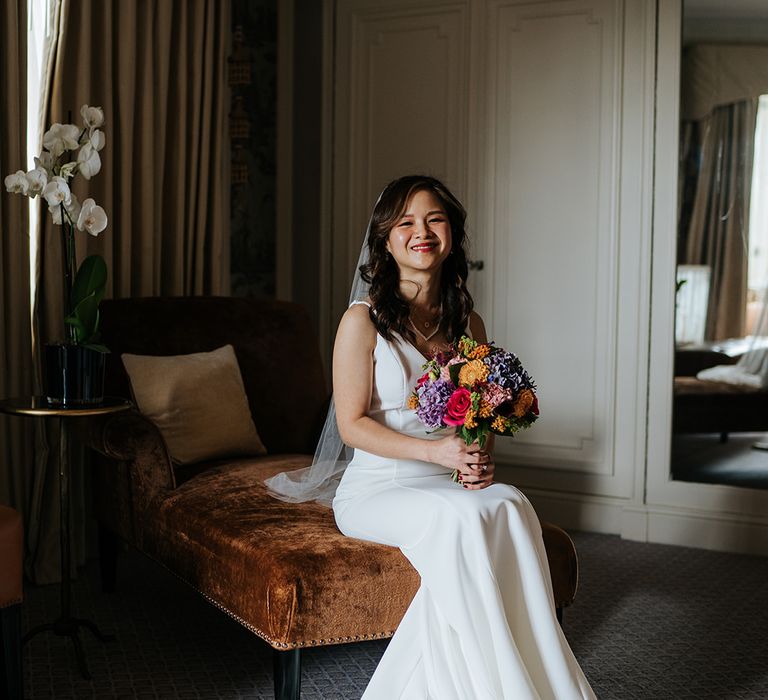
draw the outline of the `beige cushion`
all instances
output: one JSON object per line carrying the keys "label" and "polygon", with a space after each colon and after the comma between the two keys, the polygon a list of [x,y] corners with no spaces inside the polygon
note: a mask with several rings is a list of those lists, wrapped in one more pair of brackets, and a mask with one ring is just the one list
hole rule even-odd
{"label": "beige cushion", "polygon": [[148,356],[125,354],[121,356],[129,378],[136,403],[140,411],[157,425],[165,440],[172,458],[180,464],[188,464],[214,458],[238,455],[262,455],[267,452],[253,423],[238,363],[232,345],[227,345],[211,352],[174,356]]}

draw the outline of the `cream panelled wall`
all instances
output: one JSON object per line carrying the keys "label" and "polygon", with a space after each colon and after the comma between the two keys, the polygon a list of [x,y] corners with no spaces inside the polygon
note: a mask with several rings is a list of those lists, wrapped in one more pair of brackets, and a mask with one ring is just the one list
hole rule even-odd
{"label": "cream panelled wall", "polygon": [[346,306],[348,292],[372,204],[385,184],[400,175],[416,171],[441,176],[461,198],[466,194],[469,66],[469,3],[371,2],[347,1],[338,3],[336,28],[333,240],[334,320],[338,319]]}
{"label": "cream panelled wall", "polygon": [[615,336],[618,230],[616,217],[618,189],[613,167],[619,158],[621,11],[615,0],[491,6],[488,54],[497,60],[488,66],[487,92],[489,109],[487,124],[492,197],[481,205],[493,215],[484,225],[492,287],[484,301],[489,325],[501,343],[515,349],[538,380],[544,421],[515,440],[500,440],[497,451],[512,462],[604,477],[612,475],[615,432],[612,420],[616,357]]}
{"label": "cream panelled wall", "polygon": [[331,243],[333,272],[331,325],[341,315],[371,203],[387,180],[414,170],[444,178],[468,206],[474,257],[485,261],[483,272],[475,273],[471,286],[492,338],[517,352],[538,381],[542,412],[541,421],[524,435],[496,443],[501,478],[525,487],[544,516],[557,512],[559,522],[620,533],[624,507],[642,504],[645,449],[653,101],[654,2],[643,0],[436,1],[340,0],[335,5]]}

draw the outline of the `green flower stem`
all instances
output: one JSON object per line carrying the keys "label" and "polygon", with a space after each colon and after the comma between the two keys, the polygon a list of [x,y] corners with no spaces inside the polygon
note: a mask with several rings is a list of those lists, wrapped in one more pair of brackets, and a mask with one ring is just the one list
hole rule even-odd
{"label": "green flower stem", "polygon": [[[63,245],[62,255],[64,284],[65,317],[70,316],[73,310],[72,305],[72,291],[75,274],[76,253],[75,249],[74,228],[71,221],[67,222],[69,218],[63,204],[60,204],[62,221]],[[76,342],[75,330],[70,324],[65,324],[65,336],[69,342]]]}

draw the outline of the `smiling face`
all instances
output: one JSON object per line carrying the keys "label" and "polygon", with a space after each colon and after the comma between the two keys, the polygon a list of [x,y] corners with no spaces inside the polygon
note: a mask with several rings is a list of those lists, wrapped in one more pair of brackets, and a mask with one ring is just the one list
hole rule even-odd
{"label": "smiling face", "polygon": [[407,202],[405,209],[390,231],[387,243],[387,249],[391,254],[401,271],[426,271],[439,269],[450,253],[452,243],[451,228],[445,207],[441,201],[431,190],[423,189],[414,193]]}

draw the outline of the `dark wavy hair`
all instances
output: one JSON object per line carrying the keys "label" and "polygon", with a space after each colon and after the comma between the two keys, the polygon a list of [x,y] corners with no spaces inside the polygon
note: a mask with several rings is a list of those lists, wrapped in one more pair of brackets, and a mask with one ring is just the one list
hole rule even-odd
{"label": "dark wavy hair", "polygon": [[466,285],[468,269],[465,247],[466,237],[465,227],[466,211],[462,205],[443,183],[433,177],[421,175],[408,175],[390,182],[383,191],[374,209],[367,241],[369,256],[368,262],[360,267],[361,276],[370,286],[369,296],[376,313],[371,313],[371,318],[379,333],[390,341],[395,333],[415,343],[415,335],[408,325],[410,305],[400,292],[400,278],[398,265],[386,249],[390,232],[405,211],[410,198],[418,191],[428,190],[438,198],[445,209],[451,229],[451,252],[443,263],[441,278],[441,297],[442,315],[440,329],[451,342],[465,333],[474,304]]}

